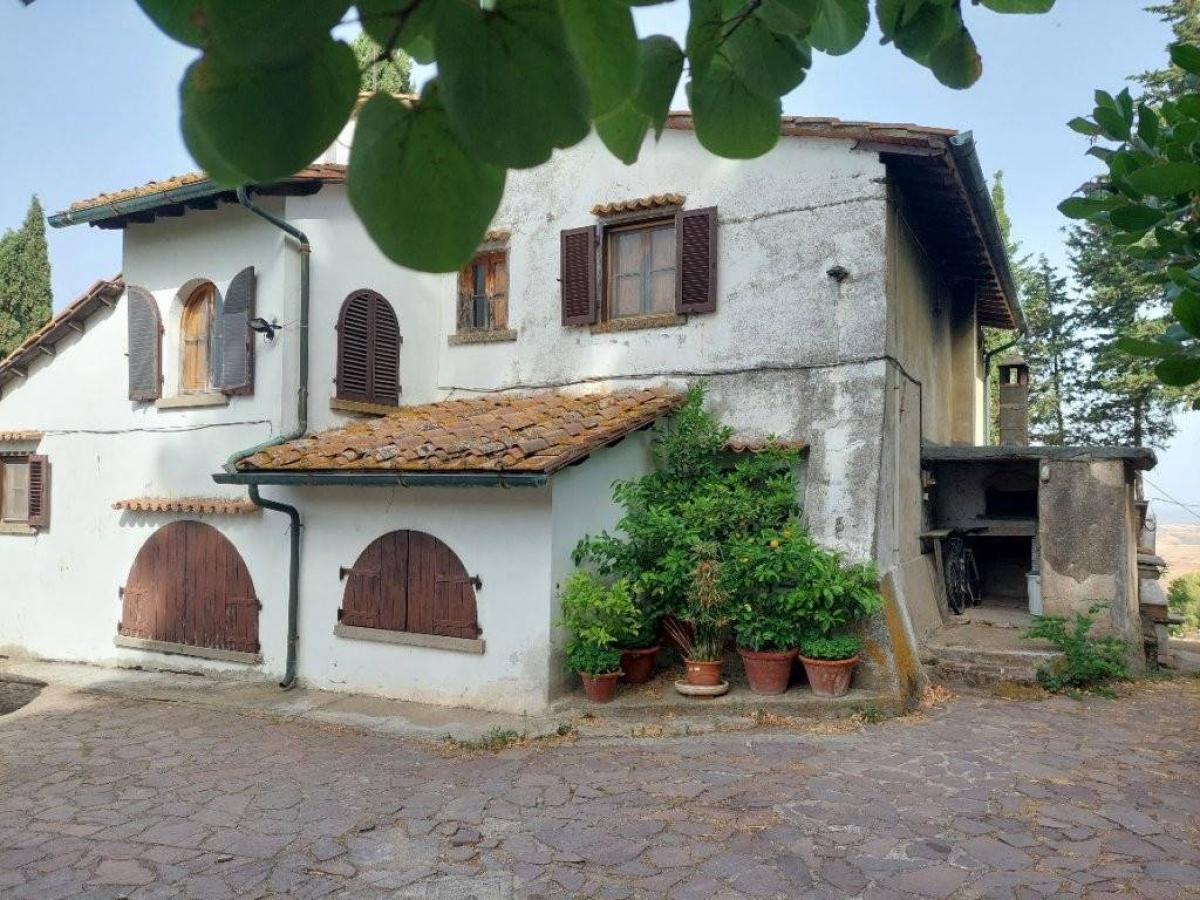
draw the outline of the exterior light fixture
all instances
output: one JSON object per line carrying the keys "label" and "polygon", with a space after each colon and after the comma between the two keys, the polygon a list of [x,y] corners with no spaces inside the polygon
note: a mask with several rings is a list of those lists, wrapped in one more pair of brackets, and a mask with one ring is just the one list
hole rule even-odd
{"label": "exterior light fixture", "polygon": [[269,323],[263,317],[255,317],[250,320],[249,326],[253,332],[263,334],[268,341],[274,340],[275,332],[281,328],[274,319]]}

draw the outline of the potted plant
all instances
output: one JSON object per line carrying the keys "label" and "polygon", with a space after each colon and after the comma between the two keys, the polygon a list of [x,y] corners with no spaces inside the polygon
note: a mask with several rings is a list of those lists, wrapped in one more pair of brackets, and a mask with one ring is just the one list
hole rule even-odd
{"label": "potted plant", "polygon": [[871,564],[846,565],[839,554],[821,550],[814,557],[809,579],[797,592],[797,601],[805,606],[803,618],[807,631],[800,641],[799,656],[814,694],[825,697],[838,697],[848,692],[853,671],[861,648],[861,640],[846,630],[882,608],[883,600],[878,590],[878,574]]}
{"label": "potted plant", "polygon": [[568,667],[580,674],[586,696],[591,702],[606,703],[614,699],[617,681],[621,675],[619,643],[630,639],[636,632],[638,625],[638,612],[627,583],[620,578],[608,586],[590,572],[579,570],[570,577],[561,595],[562,623],[572,633],[564,648]]}
{"label": "potted plant", "polygon": [[665,623],[669,634],[683,649],[687,686],[712,690],[701,693],[722,693],[729,687],[722,677],[723,654],[728,634],[727,594],[721,583],[721,568],[715,546],[707,545],[698,551],[699,560],[693,568],[691,594],[680,619]]}
{"label": "potted plant", "polygon": [[799,657],[804,667],[812,692],[819,697],[835,698],[842,696],[848,692],[854,667],[858,661],[858,655],[861,649],[861,642],[855,635],[843,633],[830,636],[812,635],[802,639],[799,650]]}
{"label": "potted plant", "polygon": [[653,677],[655,659],[660,649],[657,639],[660,617],[650,605],[647,598],[642,594],[637,603],[638,618],[636,632],[624,643],[620,658],[620,666],[623,673],[622,681],[631,685],[645,684]]}
{"label": "potted plant", "polygon": [[763,595],[758,601],[742,603],[734,613],[734,631],[738,648],[750,688],[754,693],[771,695],[786,693],[793,664],[797,656],[797,619],[789,598],[790,592],[774,591]]}

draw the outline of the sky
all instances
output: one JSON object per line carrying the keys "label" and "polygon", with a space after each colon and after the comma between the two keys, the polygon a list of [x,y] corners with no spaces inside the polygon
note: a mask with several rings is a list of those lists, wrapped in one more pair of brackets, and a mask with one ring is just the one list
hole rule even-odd
{"label": "sky", "polygon": [[[1144,0],[1058,0],[1054,12],[1040,16],[1004,16],[964,3],[965,16],[984,58],[984,77],[969,91],[951,91],[890,47],[879,46],[875,30],[852,54],[837,58],[818,55],[808,79],[783,101],[785,113],[950,127],[973,131],[986,173],[1003,170],[1014,235],[1026,252],[1045,253],[1055,265],[1066,265],[1057,203],[1098,171],[1083,138],[1064,127],[1069,118],[1090,112],[1094,89],[1120,90],[1128,75],[1163,64],[1170,29],[1143,10]],[[0,83],[5,115],[0,145],[0,228],[19,225],[34,192],[49,212],[65,208],[72,200],[195,169],[179,137],[177,85],[194,52],[159,33],[132,0],[40,0],[28,9],[15,0],[0,0]],[[120,233],[78,226],[49,232],[55,307],[60,308],[97,278],[114,275],[120,268]],[[1161,502],[1155,506],[1161,520],[1200,521],[1200,412],[1180,416],[1180,431],[1148,479],[1148,490],[1196,507],[1193,511]],[[640,34],[667,33],[682,41],[687,4],[677,1],[637,10]]]}

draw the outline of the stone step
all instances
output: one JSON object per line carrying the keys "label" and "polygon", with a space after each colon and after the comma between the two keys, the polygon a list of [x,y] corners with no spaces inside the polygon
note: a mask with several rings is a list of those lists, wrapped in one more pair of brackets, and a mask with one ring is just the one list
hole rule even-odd
{"label": "stone step", "polygon": [[931,679],[938,682],[962,684],[973,686],[986,686],[1006,682],[1025,684],[1035,684],[1037,669],[1059,656],[1058,652],[1039,649],[1026,650],[981,648],[977,646],[942,644],[930,641],[922,650],[921,659]]}

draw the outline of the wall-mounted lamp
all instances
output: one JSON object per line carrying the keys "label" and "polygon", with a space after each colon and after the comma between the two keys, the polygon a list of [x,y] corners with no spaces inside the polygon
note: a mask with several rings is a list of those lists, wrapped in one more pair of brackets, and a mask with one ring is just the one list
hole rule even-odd
{"label": "wall-mounted lamp", "polygon": [[282,327],[273,319],[270,323],[261,317],[255,317],[250,320],[249,325],[252,331],[264,335],[268,341],[273,341],[276,331]]}
{"label": "wall-mounted lamp", "polygon": [[834,265],[827,270],[826,275],[840,284],[850,277],[850,271],[843,266],[839,265]]}

